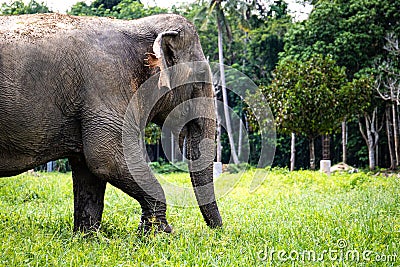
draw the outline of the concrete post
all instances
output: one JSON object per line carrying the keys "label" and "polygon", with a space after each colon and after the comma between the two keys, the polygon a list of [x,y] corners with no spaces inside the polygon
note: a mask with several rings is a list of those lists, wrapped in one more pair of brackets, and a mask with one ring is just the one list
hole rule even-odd
{"label": "concrete post", "polygon": [[321,160],[320,163],[320,171],[326,173],[328,175],[330,175],[331,161],[332,160]]}
{"label": "concrete post", "polygon": [[214,162],[213,167],[213,177],[216,178],[222,174],[222,162]]}
{"label": "concrete post", "polygon": [[46,168],[47,172],[53,172],[53,161],[49,161],[51,162],[48,162],[46,167],[48,168]]}

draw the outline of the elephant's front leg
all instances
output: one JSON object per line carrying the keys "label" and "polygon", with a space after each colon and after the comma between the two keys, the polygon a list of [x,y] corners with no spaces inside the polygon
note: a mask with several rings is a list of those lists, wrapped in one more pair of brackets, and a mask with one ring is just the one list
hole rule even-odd
{"label": "elephant's front leg", "polygon": [[104,195],[106,187],[106,182],[100,179],[90,172],[87,166],[83,155],[69,158],[72,168],[74,200],[74,231],[96,231],[100,226],[104,204]]}
{"label": "elephant's front leg", "polygon": [[126,159],[127,164],[126,166],[129,172],[124,175],[122,179],[111,180],[110,183],[123,191],[137,200],[141,206],[142,210],[141,221],[137,230],[141,233],[146,233],[152,230],[170,233],[172,232],[172,228],[168,223],[166,217],[166,201],[164,192],[158,181],[154,176],[145,161],[140,159],[137,161],[135,157],[132,159]]}

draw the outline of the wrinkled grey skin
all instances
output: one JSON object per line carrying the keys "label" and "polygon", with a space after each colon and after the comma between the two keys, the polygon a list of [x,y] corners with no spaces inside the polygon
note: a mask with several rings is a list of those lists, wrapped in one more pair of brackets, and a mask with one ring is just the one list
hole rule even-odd
{"label": "wrinkled grey skin", "polygon": [[[165,216],[166,207],[164,194],[160,185],[140,156],[134,162],[134,174],[130,173],[123,153],[122,138],[123,118],[130,100],[141,84],[160,69],[148,67],[145,63],[146,53],[154,53],[153,44],[161,32],[175,31],[179,34],[165,35],[162,39],[162,50],[165,62],[169,66],[184,62],[205,60],[195,28],[188,21],[178,15],[159,15],[133,21],[123,21],[104,18],[88,18],[54,14],[0,17],[0,177],[15,175],[51,160],[69,157],[73,172],[74,210],[74,230],[95,230],[99,228],[103,210],[106,184],[110,183],[137,200],[142,208],[140,228],[145,231],[153,224],[157,224],[160,230],[171,232]],[[182,101],[197,97],[213,97],[212,87],[205,82],[172,90],[158,103],[150,118],[144,117],[140,108],[133,111],[139,120],[138,124],[145,125],[148,120],[161,124],[172,109]],[[213,189],[197,190],[197,186],[212,184],[212,162],[208,162],[208,167],[204,170],[191,172],[192,181],[202,214],[209,227],[221,226],[222,222],[215,199]],[[190,122],[182,132],[186,137],[188,157],[194,159],[200,157],[199,143],[204,138],[214,139],[214,121],[206,119],[198,119]],[[148,188],[144,191],[136,182],[138,178],[146,181]],[[138,98],[153,97],[162,92],[159,87],[149,94]],[[132,131],[137,144],[140,135]],[[157,199],[146,191],[157,192]],[[212,199],[210,203],[202,199]],[[210,107],[210,114],[215,111]]]}

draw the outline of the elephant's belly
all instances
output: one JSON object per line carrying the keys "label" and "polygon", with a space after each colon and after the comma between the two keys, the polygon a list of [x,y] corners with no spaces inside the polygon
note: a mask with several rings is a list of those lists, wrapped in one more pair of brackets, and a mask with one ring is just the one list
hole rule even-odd
{"label": "elephant's belly", "polygon": [[54,134],[48,133],[46,137],[34,137],[38,135],[29,136],[31,138],[20,136],[15,133],[14,137],[8,136],[7,138],[4,136],[0,136],[0,177],[12,176],[46,163],[49,161],[68,157],[76,153],[81,153],[83,149],[81,140],[79,134],[75,135],[71,135],[71,132],[63,132],[63,134]]}
{"label": "elephant's belly", "polygon": [[21,152],[17,153],[9,149],[5,150],[3,148],[0,152],[0,177],[4,177],[9,176],[16,175],[23,172],[53,160],[61,158],[65,158],[72,154],[72,153],[65,151],[55,151],[47,150],[46,152],[32,151]]}
{"label": "elephant's belly", "polygon": [[19,154],[18,156],[7,153],[2,152],[0,155],[0,177],[5,177],[9,176],[16,175],[25,171],[33,168],[41,164],[36,164],[37,162],[35,158],[30,156],[26,155]]}

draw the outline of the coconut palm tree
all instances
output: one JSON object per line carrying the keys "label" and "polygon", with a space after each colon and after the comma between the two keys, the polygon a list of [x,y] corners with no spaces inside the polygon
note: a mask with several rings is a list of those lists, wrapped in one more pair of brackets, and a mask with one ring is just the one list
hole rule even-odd
{"label": "coconut palm tree", "polygon": [[[212,14],[216,15],[218,34],[218,55],[219,61],[220,81],[223,101],[225,121],[226,123],[226,129],[228,136],[231,152],[233,163],[238,164],[239,162],[233,137],[233,133],[229,113],[228,99],[228,95],[226,87],[225,70],[224,65],[223,42],[224,29],[230,41],[231,37],[231,34],[229,26],[225,17],[224,10],[222,4],[223,0],[210,0],[209,3],[207,13],[207,17],[211,16]],[[206,17],[205,24],[207,21]]]}

